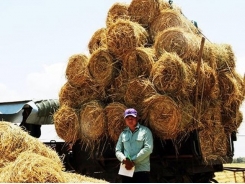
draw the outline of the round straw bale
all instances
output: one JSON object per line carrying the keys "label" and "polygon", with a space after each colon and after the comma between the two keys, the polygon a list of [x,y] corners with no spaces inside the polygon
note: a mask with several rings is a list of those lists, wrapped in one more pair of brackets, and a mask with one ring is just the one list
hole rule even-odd
{"label": "round straw bale", "polygon": [[155,56],[154,55],[153,49],[149,48],[139,47],[137,47],[135,51],[129,52],[126,54],[123,60],[123,68],[124,72],[128,79],[132,79],[140,76],[143,77],[149,77],[152,66],[153,65]]}
{"label": "round straw bale", "polygon": [[110,183],[102,179],[98,179],[86,176],[87,175],[82,175],[75,173],[63,172],[63,175],[65,179],[65,183]]}
{"label": "round straw bale", "polygon": [[176,27],[170,27],[172,28],[168,28],[163,31],[159,32],[155,38],[155,42],[153,46],[156,51],[157,58],[158,57],[159,57],[165,52],[175,52],[184,60],[197,60],[198,58],[199,48],[199,44],[201,40],[198,39],[197,36],[193,35],[193,33],[190,33],[186,31],[182,28]]}
{"label": "round straw bale", "polygon": [[179,96],[183,96],[187,97],[192,94],[192,90],[195,83],[192,72],[191,71],[189,66],[183,62],[181,58],[175,53],[169,53],[165,52],[158,60],[158,61],[153,64],[153,68],[152,69],[150,78],[152,82],[156,88],[161,94],[165,94],[166,93],[170,95]]}
{"label": "round straw bale", "polygon": [[237,132],[238,129],[243,121],[243,115],[241,111],[237,109],[233,109],[232,113],[231,111],[228,112],[224,109],[222,109],[222,124],[224,127],[225,131],[229,133],[236,132]]}
{"label": "round straw bale", "polygon": [[73,108],[79,108],[80,106],[80,101],[76,99],[79,99],[80,95],[78,90],[77,87],[73,87],[69,82],[66,82],[62,87],[59,93],[59,99],[60,105],[65,105],[69,106]]}
{"label": "round straw bale", "polygon": [[185,22],[185,20],[183,16],[180,12],[176,11],[173,9],[164,9],[166,10],[162,10],[158,16],[154,19],[150,25],[149,31],[153,41],[154,39],[157,34],[158,33],[165,30],[166,29],[172,27],[181,27],[185,29],[186,31],[190,31],[189,27],[188,26]]}
{"label": "round straw bale", "polygon": [[63,183],[65,182],[65,178],[63,175],[62,168],[56,161],[41,155],[35,153],[30,151],[26,151],[19,154],[15,161],[11,162],[7,166],[3,168],[0,174],[0,178],[1,182],[10,183]]}
{"label": "round straw bale", "polygon": [[215,55],[216,59],[217,70],[219,71],[224,70],[224,71],[228,71],[235,68],[235,61],[236,61],[233,50],[232,49],[231,45],[227,44],[212,44],[212,48]]}
{"label": "round straw bale", "polygon": [[138,47],[144,46],[147,42],[148,34],[147,32],[140,24],[126,20],[118,19],[117,21],[108,28],[106,33],[107,41],[107,46],[110,52],[118,59],[123,58],[124,55],[129,51],[135,50],[137,46]]}
{"label": "round straw bale", "polygon": [[217,58],[214,47],[215,44],[208,41],[207,42],[206,40],[203,48],[202,61],[206,63],[212,68],[215,70],[217,70],[217,66],[216,59],[217,61],[216,56]]}
{"label": "round straw bale", "polygon": [[193,122],[193,117],[195,109],[195,108],[190,100],[186,99],[180,99],[182,100],[178,100],[179,109],[181,117],[180,126],[180,130],[183,132],[188,132],[192,131],[197,128],[198,128],[198,125],[195,125]]}
{"label": "round straw bale", "polygon": [[[181,23],[186,25],[184,27],[188,29],[186,30],[192,31],[194,34],[199,35],[201,31],[198,27],[194,25],[193,21],[187,19],[183,14],[181,7],[177,6],[179,5],[173,4],[170,5],[169,2],[163,1],[161,3],[161,11],[159,12],[171,10],[181,15],[183,23]],[[153,20],[155,20],[159,17],[157,17]]]}
{"label": "round straw bale", "polygon": [[135,78],[128,83],[124,98],[125,104],[128,106],[138,108],[138,109],[142,109],[142,103],[144,99],[156,94],[157,93],[153,85],[148,79],[142,78]]}
{"label": "round straw bale", "polygon": [[128,12],[130,16],[132,21],[137,22],[143,26],[146,27],[151,23],[160,12],[161,8],[163,7],[160,7],[166,5],[160,1],[162,0],[143,0],[145,1],[139,0],[132,0],[128,8]]}
{"label": "round straw bale", "polygon": [[99,84],[95,81],[92,79],[91,79],[87,81],[82,85],[77,88],[79,92],[80,96],[79,101],[80,99],[80,104],[83,104],[89,102],[87,101],[96,100],[106,100],[106,94],[104,86]]}
{"label": "round straw bale", "polygon": [[105,97],[105,92],[103,88],[90,79],[86,81],[78,87],[74,87],[69,84],[69,82],[65,83],[61,89],[59,95],[59,101],[61,105],[65,104],[66,105],[73,108],[78,109],[80,108],[82,104],[91,101],[89,100],[104,99]]}
{"label": "round straw bale", "polygon": [[227,137],[224,131],[224,127],[222,125],[218,125],[218,124],[214,126],[207,126],[202,130],[199,133],[199,137],[201,150],[203,159],[205,163],[211,163],[215,160],[216,161],[218,160],[223,161],[222,157],[225,157],[227,154],[227,146],[228,142]]}
{"label": "round straw bale", "polygon": [[105,136],[106,127],[106,123],[105,114],[101,102],[97,101],[90,101],[82,106],[80,112],[80,125],[81,139],[84,143],[89,145],[91,143],[95,142],[99,142],[102,137]]}
{"label": "round straw bale", "polygon": [[[200,67],[200,74],[198,84],[197,83],[196,83],[194,87],[196,91],[197,85],[198,85],[198,96],[202,98],[204,97],[205,98],[217,99],[219,97],[220,93],[220,91],[218,77],[215,70],[208,65],[207,63],[203,63]],[[193,62],[192,62],[190,66],[192,71],[193,75],[196,75],[197,71],[197,63]]]}
{"label": "round straw bale", "polygon": [[200,122],[202,123],[202,127],[206,127],[207,126],[211,127],[218,124],[219,125],[221,125],[222,118],[221,115],[221,104],[219,100],[213,101],[215,100],[209,101],[211,100],[206,100],[202,101],[199,101],[200,111]]}
{"label": "round straw bale", "polygon": [[88,45],[89,53],[91,54],[96,50],[99,48],[103,48],[106,47],[106,28],[101,28],[96,31],[94,33],[89,41]]}
{"label": "round straw bale", "polygon": [[112,5],[112,6],[109,10],[107,14],[106,23],[106,25],[108,28],[111,24],[117,22],[115,21],[119,19],[119,18],[121,19],[130,20],[130,16],[128,14],[128,7],[129,5],[125,3],[119,3],[117,2]]}
{"label": "round straw bale", "polygon": [[53,116],[55,128],[58,136],[67,142],[75,143],[79,138],[79,131],[78,133],[79,127],[79,121],[78,116],[76,110],[66,105],[62,105],[54,114]]}
{"label": "round straw bale", "polygon": [[[60,167],[64,167],[58,155],[55,151],[27,133],[27,132],[23,130],[18,126],[9,122],[1,121],[0,124],[0,133],[1,137],[0,142],[0,153],[1,155],[0,160],[0,164],[6,165],[10,162],[12,162],[17,158],[19,154],[25,151],[29,151],[52,159],[52,160],[60,165]],[[0,165],[0,169],[2,166]]]}
{"label": "round straw bale", "polygon": [[89,71],[90,74],[95,81],[101,85],[105,87],[109,85],[117,72],[115,66],[116,68],[115,63],[112,56],[110,54],[107,49],[101,48],[99,49],[98,49],[94,52],[93,53],[89,59],[88,67]]}
{"label": "round straw bale", "polygon": [[123,117],[124,111],[125,111],[127,107],[123,104],[118,102],[112,102],[107,105],[104,110],[105,112],[106,119],[108,130],[108,134],[110,139],[115,143],[116,143],[120,134],[126,126],[124,120],[124,115]]}
{"label": "round straw bale", "polygon": [[166,95],[161,95],[157,94],[150,97],[144,100],[143,116],[142,117],[145,121],[146,123],[159,138],[164,139],[175,139],[180,131],[181,113],[179,108],[175,101],[171,98]]}
{"label": "round straw bale", "polygon": [[239,74],[234,71],[232,72],[233,71],[229,72],[220,72],[218,73],[218,77],[221,94],[221,96],[224,108],[229,111],[230,110],[232,111],[233,108],[235,108],[239,107],[244,99],[244,93],[243,91],[245,86],[242,78]]}
{"label": "round straw bale", "polygon": [[113,80],[112,84],[109,89],[108,87],[107,93],[108,97],[111,102],[117,102],[124,103],[124,97],[127,87],[127,85],[128,81],[123,73],[124,72],[120,72],[120,74]]}
{"label": "round straw bale", "polygon": [[69,60],[66,70],[66,77],[70,84],[74,86],[79,86],[83,81],[88,79],[89,78],[88,73],[87,67],[88,63],[88,58],[86,55],[80,54],[75,54],[70,57]]}

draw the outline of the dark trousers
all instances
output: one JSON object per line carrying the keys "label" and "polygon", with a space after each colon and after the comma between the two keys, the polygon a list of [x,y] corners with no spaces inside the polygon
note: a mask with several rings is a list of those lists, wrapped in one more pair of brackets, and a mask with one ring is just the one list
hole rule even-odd
{"label": "dark trousers", "polygon": [[149,180],[149,172],[135,172],[133,176],[133,177],[122,176],[122,183],[147,183],[151,182]]}

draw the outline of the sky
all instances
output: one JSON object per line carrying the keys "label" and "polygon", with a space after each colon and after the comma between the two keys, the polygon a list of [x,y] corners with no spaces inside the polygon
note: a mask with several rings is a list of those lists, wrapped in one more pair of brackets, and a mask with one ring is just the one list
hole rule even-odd
{"label": "sky", "polygon": [[[105,26],[107,12],[112,5],[117,2],[121,2],[129,4],[132,0],[92,0],[86,1],[74,0],[0,0],[0,102],[14,101],[19,100],[42,99],[58,98],[58,94],[61,88],[66,81],[65,76],[65,71],[70,55],[81,53],[87,54],[89,41],[95,31]],[[245,38],[245,0],[207,0],[203,1],[189,0],[173,0],[173,3],[181,8],[183,13],[189,20],[193,20],[197,22],[198,26],[207,39],[215,43],[226,43],[232,46],[236,59],[236,71],[243,76],[245,73],[245,68],[244,64],[245,60],[244,44]],[[245,124],[244,121],[238,130],[238,140],[235,144],[235,156],[245,156]],[[241,108],[245,120],[245,104]]]}

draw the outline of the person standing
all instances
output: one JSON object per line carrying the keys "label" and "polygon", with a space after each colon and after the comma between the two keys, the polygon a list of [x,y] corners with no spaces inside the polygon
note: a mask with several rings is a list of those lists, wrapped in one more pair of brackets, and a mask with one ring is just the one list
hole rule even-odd
{"label": "person standing", "polygon": [[122,183],[149,183],[150,165],[150,155],[153,150],[153,138],[152,133],[149,128],[138,123],[138,117],[137,112],[134,108],[130,108],[125,110],[124,115],[124,119],[127,126],[121,133],[117,142],[115,149],[115,153],[117,158],[121,163],[125,164],[125,169],[130,170],[135,166],[133,177],[122,176]]}

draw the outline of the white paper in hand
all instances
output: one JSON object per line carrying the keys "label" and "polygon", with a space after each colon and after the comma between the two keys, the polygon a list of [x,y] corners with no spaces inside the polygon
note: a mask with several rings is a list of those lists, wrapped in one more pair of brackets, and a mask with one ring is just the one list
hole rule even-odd
{"label": "white paper in hand", "polygon": [[127,170],[125,167],[125,164],[122,164],[121,162],[120,166],[119,173],[117,174],[122,175],[130,177],[133,177],[134,172],[135,168],[134,166],[131,170]]}

